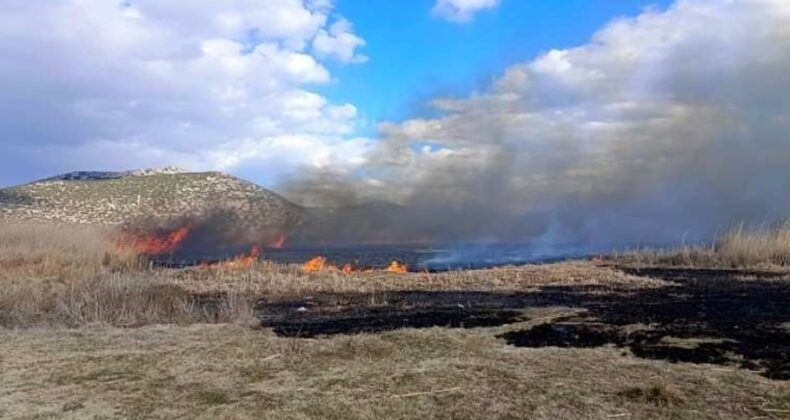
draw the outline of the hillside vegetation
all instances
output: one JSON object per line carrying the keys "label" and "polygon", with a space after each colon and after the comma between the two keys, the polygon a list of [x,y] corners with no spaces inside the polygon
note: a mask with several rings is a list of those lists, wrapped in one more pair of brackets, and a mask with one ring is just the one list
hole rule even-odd
{"label": "hillside vegetation", "polygon": [[190,241],[199,238],[197,246],[204,249],[223,244],[264,244],[282,235],[287,236],[289,244],[346,244],[408,242],[425,239],[420,230],[406,228],[409,215],[405,208],[389,203],[374,203],[357,206],[333,208],[305,208],[295,204],[275,193],[247,181],[219,172],[189,173],[172,168],[116,172],[81,171],[64,174],[23,185],[0,189],[0,222],[11,223],[19,222],[52,223],[103,226],[136,231],[171,230],[190,225]]}
{"label": "hillside vegetation", "polygon": [[123,173],[100,173],[84,172],[64,175],[37,182],[0,190],[0,221],[9,222],[27,221],[142,228],[170,228],[188,223],[211,225],[215,229],[236,237],[263,236],[292,229],[300,223],[302,209],[274,193],[249,182],[218,172],[196,173],[139,171]]}

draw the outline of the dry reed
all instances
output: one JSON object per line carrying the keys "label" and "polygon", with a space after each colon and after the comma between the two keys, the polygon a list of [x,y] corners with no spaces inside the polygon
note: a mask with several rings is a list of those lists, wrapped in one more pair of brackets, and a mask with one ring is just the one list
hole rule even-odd
{"label": "dry reed", "polygon": [[790,221],[773,227],[754,229],[750,230],[741,225],[719,236],[712,245],[707,246],[699,245],[688,245],[677,248],[661,250],[641,250],[613,257],[617,262],[635,265],[648,266],[674,266],[704,268],[738,268],[761,269],[783,269],[790,266]]}
{"label": "dry reed", "polygon": [[207,301],[197,294],[173,283],[170,278],[171,271],[153,268],[132,251],[114,246],[112,239],[113,231],[107,228],[88,226],[28,224],[20,223],[0,225],[0,327],[63,326],[74,327],[88,324],[101,323],[119,326],[133,326],[160,323],[225,322],[249,322],[253,317],[253,298],[229,281],[211,291],[215,299]]}

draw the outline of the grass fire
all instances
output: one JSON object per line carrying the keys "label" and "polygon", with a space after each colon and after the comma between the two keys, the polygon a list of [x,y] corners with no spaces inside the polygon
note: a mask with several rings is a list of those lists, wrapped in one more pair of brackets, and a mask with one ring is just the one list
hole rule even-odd
{"label": "grass fire", "polygon": [[[6,361],[2,388],[9,390],[7,407],[22,408],[26,404],[12,387],[36,383],[36,389],[22,393],[39,401],[100,401],[125,410],[135,410],[143,403],[193,415],[204,408],[217,397],[196,393],[179,403],[184,386],[170,378],[190,376],[190,387],[208,387],[243,413],[266,409],[253,394],[264,384],[269,393],[278,385],[319,398],[338,398],[325,392],[328,386],[355,403],[354,414],[404,410],[392,399],[463,395],[464,406],[475,401],[473,412],[485,417],[487,400],[509,401],[519,413],[526,395],[562,401],[572,393],[582,399],[565,408],[576,414],[616,412],[623,407],[646,416],[681,417],[687,411],[706,412],[711,395],[730,401],[725,413],[760,413],[788,409],[787,323],[790,277],[783,245],[789,228],[751,232],[736,229],[713,246],[628,253],[585,261],[403,275],[409,268],[396,260],[374,267],[334,263],[320,255],[297,265],[266,261],[273,253],[289,251],[258,246],[225,261],[172,268],[150,264],[150,257],[118,248],[116,233],[101,228],[20,225],[0,227],[0,346]],[[384,400],[359,400],[359,386],[390,397]],[[297,386],[280,383],[284,378],[314,378]],[[47,366],[46,372],[28,370],[32,359]],[[554,385],[571,371],[576,381],[563,382],[561,393]],[[122,393],[105,390],[107,374]],[[283,410],[303,410],[287,398]],[[228,377],[230,382],[202,379]],[[155,244],[168,242],[169,233]]]}
{"label": "grass fire", "polygon": [[191,227],[187,226],[182,226],[172,231],[147,233],[138,234],[132,233],[126,233],[120,234],[116,241],[116,246],[122,249],[128,249],[140,254],[152,256],[172,253],[178,249],[179,247],[189,235]]}
{"label": "grass fire", "polygon": [[369,267],[365,268],[353,264],[347,263],[339,267],[328,262],[327,258],[320,256],[316,256],[305,262],[302,266],[302,270],[306,272],[320,272],[324,271],[331,272],[339,272],[344,274],[367,273],[377,272],[375,271],[404,274],[409,272],[408,267],[404,264],[400,263],[397,261],[393,261],[386,267],[378,269]]}
{"label": "grass fire", "polygon": [[190,1],[124,0],[0,0],[0,419],[273,419],[277,420],[578,419],[790,419],[790,0],[436,0],[412,1],[258,0]]}
{"label": "grass fire", "polygon": [[248,253],[242,254],[232,259],[226,261],[211,263],[202,263],[198,266],[201,268],[218,269],[242,269],[251,267],[260,260],[262,254],[260,246],[255,245]]}

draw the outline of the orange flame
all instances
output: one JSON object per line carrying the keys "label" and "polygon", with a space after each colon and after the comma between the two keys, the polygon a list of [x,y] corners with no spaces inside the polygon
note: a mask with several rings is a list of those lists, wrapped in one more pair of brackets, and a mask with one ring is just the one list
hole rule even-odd
{"label": "orange flame", "polygon": [[402,264],[397,261],[392,261],[391,263],[386,270],[387,272],[394,273],[407,273],[408,271],[408,267],[404,264]]}
{"label": "orange flame", "polygon": [[148,255],[160,255],[174,252],[188,236],[190,232],[190,228],[187,225],[174,231],[163,234],[156,234],[137,236],[139,235],[126,235],[118,241],[119,248],[131,249],[141,254]]}
{"label": "orange flame", "polygon": [[[326,258],[321,256],[316,256],[302,265],[302,269],[307,272],[336,271],[342,272],[343,274],[364,273],[369,273],[377,270],[369,269],[356,268],[351,264],[346,264],[339,268],[337,266],[330,264]],[[392,273],[408,273],[408,268],[407,266],[396,261],[393,261],[386,269],[380,270]]]}
{"label": "orange flame", "polygon": [[252,247],[249,253],[242,254],[230,260],[216,263],[204,264],[199,265],[202,268],[231,269],[241,269],[250,267],[257,261],[258,261],[261,255],[261,248],[257,245]]}
{"label": "orange flame", "polygon": [[273,239],[266,244],[267,249],[268,248],[275,249],[279,249],[283,248],[287,240],[287,235],[282,233],[280,233]]}
{"label": "orange flame", "polygon": [[311,272],[319,272],[330,267],[327,264],[327,259],[318,255],[305,263],[304,263],[302,267],[304,271]]}

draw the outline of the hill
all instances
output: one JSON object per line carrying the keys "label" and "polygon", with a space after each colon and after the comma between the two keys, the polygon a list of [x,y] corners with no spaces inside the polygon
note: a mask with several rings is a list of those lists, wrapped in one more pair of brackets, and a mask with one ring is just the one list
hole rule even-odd
{"label": "hill", "polygon": [[[33,221],[101,225],[136,230],[164,230],[189,225],[205,238],[214,241],[227,240],[239,243],[265,241],[300,226],[303,209],[273,192],[246,181],[218,172],[190,173],[167,168],[163,170],[151,170],[120,172],[77,172],[0,190],[0,221]],[[198,239],[201,235],[189,235]]]}
{"label": "hill", "polygon": [[376,202],[336,208],[307,208],[294,204],[276,193],[244,180],[219,172],[187,172],[171,168],[119,172],[81,171],[59,175],[23,185],[0,189],[0,222],[24,221],[95,225],[115,227],[128,232],[162,234],[188,228],[188,239],[179,248],[186,251],[205,251],[255,244],[275,246],[287,237],[287,245],[341,245],[425,242],[431,238],[425,234],[429,229],[414,223],[414,215],[405,207],[387,202]]}

